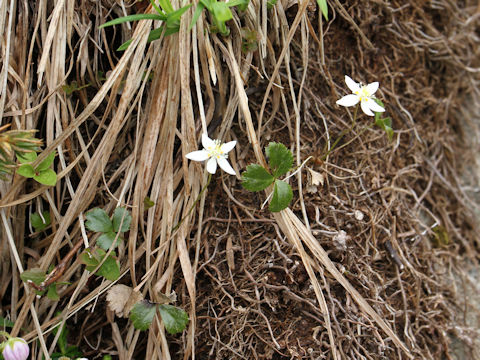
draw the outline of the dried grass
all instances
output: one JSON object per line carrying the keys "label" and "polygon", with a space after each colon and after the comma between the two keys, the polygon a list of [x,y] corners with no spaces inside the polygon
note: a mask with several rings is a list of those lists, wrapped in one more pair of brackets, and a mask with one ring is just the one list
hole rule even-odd
{"label": "dried grass", "polygon": [[[51,189],[16,176],[0,185],[1,245],[0,315],[16,322],[12,332],[32,341],[33,359],[54,350],[58,339],[50,333],[58,323],[70,328],[71,339],[89,358],[108,353],[121,359],[220,358],[437,359],[450,356],[449,344],[454,336],[464,341],[472,359],[479,355],[472,342],[476,331],[462,322],[457,278],[471,279],[462,270],[464,260],[477,265],[479,245],[473,213],[479,208],[460,176],[472,152],[465,148],[459,128],[466,98],[479,105],[479,9],[470,1],[330,1],[332,20],[326,23],[319,18],[313,1],[279,1],[273,11],[267,11],[265,2],[252,0],[248,10],[229,23],[232,33],[225,38],[209,33],[204,14],[191,32],[188,28],[193,12],[185,13],[179,33],[147,45],[151,20],[100,31],[97,27],[112,17],[152,10],[143,3],[62,1],[0,3],[3,68],[0,76],[2,124],[11,122],[18,129],[39,129],[47,145],[38,161],[56,149],[59,183]],[[95,237],[84,230],[83,213],[97,205],[109,211],[120,205],[130,207],[133,219],[128,238],[118,252],[123,274],[118,281],[134,287],[154,302],[174,290],[178,295],[178,305],[189,311],[190,323],[183,336],[168,336],[158,318],[144,335],[125,320],[113,317],[105,308],[105,293],[112,284],[89,275],[76,257],[67,262],[58,303],[34,295],[18,278],[25,267],[57,265],[74,246],[95,244]],[[272,140],[283,142],[295,152],[298,164],[311,155],[310,167],[324,176],[324,186],[312,186],[305,170],[292,182],[297,199],[290,209],[272,216],[259,208],[265,197],[243,191],[238,180],[217,174],[192,215],[187,214],[207,179],[202,165],[184,161],[184,154],[196,149],[202,130],[225,140],[235,139],[240,143],[230,160],[239,173],[251,162],[265,163],[262,148]],[[391,144],[378,128],[365,128],[364,118],[324,160],[322,154],[351,122],[350,113],[333,105],[344,92],[343,75],[369,82],[377,80],[396,131]],[[45,237],[29,233],[28,215],[43,208],[51,210],[52,224]],[[243,53],[241,32],[243,26],[256,31],[259,51]],[[441,225],[449,235],[449,244],[436,243],[432,225]],[[85,87],[68,96],[61,87],[74,80]],[[114,50],[131,36],[134,41],[123,54]],[[148,195],[156,204],[146,211],[142,201]],[[174,234],[173,226],[186,217]],[[110,72],[104,81],[98,74]]]}

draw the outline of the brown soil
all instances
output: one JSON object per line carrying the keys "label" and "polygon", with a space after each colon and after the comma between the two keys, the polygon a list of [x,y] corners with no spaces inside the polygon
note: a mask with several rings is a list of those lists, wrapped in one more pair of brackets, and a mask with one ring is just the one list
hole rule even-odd
{"label": "brown soil", "polygon": [[[202,17],[193,41],[185,24],[180,33],[147,45],[134,43],[124,55],[114,50],[134,33],[126,25],[99,31],[98,25],[125,14],[114,1],[97,2],[69,2],[63,7],[15,3],[16,25],[12,27],[10,65],[16,76],[9,72],[3,121],[25,128],[36,128],[50,150],[60,145],[67,166],[79,159],[54,188],[34,193],[40,185],[17,176],[1,184],[3,220],[0,247],[1,266],[0,315],[16,322],[12,332],[31,340],[39,338],[30,305],[35,307],[47,348],[56,344],[50,327],[66,318],[70,345],[76,345],[89,360],[109,354],[120,359],[177,359],[195,357],[199,359],[335,359],[428,359],[480,359],[476,344],[479,310],[465,301],[476,288],[470,270],[479,264],[477,181],[462,178],[478,151],[477,135],[464,126],[479,109],[480,9],[475,1],[387,1],[329,0],[329,21],[321,20],[315,2],[280,1],[268,14],[267,33],[263,33],[259,1],[251,1],[258,15],[238,13],[230,23],[230,37],[204,33],[209,21]],[[147,332],[138,333],[127,319],[115,317],[107,308],[102,278],[86,275],[76,252],[61,279],[59,302],[26,294],[5,228],[11,231],[24,268],[56,266],[75,244],[83,241],[78,216],[97,206],[112,212],[119,202],[130,205],[134,220],[118,255],[124,276],[118,282],[134,287],[145,281],[139,289],[152,302],[175,290],[177,305],[190,313],[190,324],[183,334],[168,335],[157,320]],[[290,179],[295,194],[289,215],[274,215],[261,207],[267,195],[243,190],[240,179],[218,171],[192,216],[187,214],[205,182],[203,166],[184,160],[184,154],[197,149],[203,109],[210,137],[239,141],[229,160],[242,173],[248,164],[263,161],[259,153],[271,140],[283,143],[293,151],[297,164],[312,156],[299,175]],[[384,103],[395,133],[392,140],[361,111],[350,132],[355,108],[342,108],[334,102],[349,92],[343,80],[346,74],[363,83],[381,82],[377,95]],[[51,210],[53,223],[46,233],[30,235],[27,215],[40,207]],[[243,53],[240,27],[256,30],[258,48]],[[363,298],[399,339],[393,339],[361,303]],[[90,85],[67,96],[61,88],[64,80]],[[243,82],[255,132],[251,130],[238,79]],[[312,234],[315,243],[308,243],[299,226],[291,218],[298,218]],[[209,46],[218,80],[214,86],[210,77]],[[128,14],[145,11],[145,1],[125,9]],[[145,39],[149,29],[133,23],[138,38]],[[113,87],[97,77],[112,69]],[[314,250],[323,247],[336,271]],[[150,196],[156,206],[144,212],[144,196]],[[312,184],[311,170],[321,175],[323,184]],[[154,80],[141,82],[142,73],[152,70]],[[30,344],[34,355],[42,352],[39,341]],[[188,215],[173,238],[170,229]],[[59,11],[58,30],[47,36]],[[342,285],[341,275],[359,294]],[[341,137],[335,148],[326,156],[329,146]],[[56,173],[63,170],[57,156]],[[91,247],[95,234],[88,233]],[[196,84],[203,98],[199,102]]]}

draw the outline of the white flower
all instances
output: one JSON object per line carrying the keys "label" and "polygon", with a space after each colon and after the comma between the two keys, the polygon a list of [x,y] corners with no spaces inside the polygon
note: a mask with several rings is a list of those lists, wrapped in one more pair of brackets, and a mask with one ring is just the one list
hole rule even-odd
{"label": "white flower", "polygon": [[196,151],[188,153],[186,156],[188,159],[196,161],[203,161],[208,160],[206,164],[206,168],[209,173],[214,174],[217,168],[217,162],[221,169],[222,169],[229,174],[236,175],[236,173],[227,160],[228,156],[228,152],[232,150],[236,146],[236,141],[232,141],[227,143],[221,144],[220,140],[211,140],[205,132],[202,136],[202,144],[204,148],[203,150]]}
{"label": "white flower", "polygon": [[347,107],[356,105],[359,101],[361,106],[362,111],[367,115],[374,116],[372,110],[375,112],[383,112],[386,110],[372,99],[375,98],[374,94],[377,90],[379,86],[379,82],[374,82],[367,85],[363,85],[359,83],[354,82],[349,76],[345,75],[345,81],[348,87],[352,92],[354,94],[347,95],[343,97],[335,102],[339,105]]}

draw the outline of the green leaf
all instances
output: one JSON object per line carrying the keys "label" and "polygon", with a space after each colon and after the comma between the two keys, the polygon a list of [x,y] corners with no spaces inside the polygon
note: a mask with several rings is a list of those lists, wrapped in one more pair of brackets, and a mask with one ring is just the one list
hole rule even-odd
{"label": "green leaf", "polygon": [[117,280],[119,278],[120,274],[120,268],[118,263],[116,259],[114,258],[115,254],[113,251],[104,262],[99,269],[97,273],[98,275],[102,276],[108,280],[113,281]]}
{"label": "green leaf", "polygon": [[247,8],[250,1],[251,0],[230,0],[227,4],[228,7],[232,7],[237,6],[237,8],[241,11],[245,11]]}
{"label": "green leaf", "polygon": [[[100,259],[95,256],[97,254],[93,254],[90,249],[86,249],[80,256],[80,261],[84,264],[86,265],[86,270],[91,272],[92,271],[97,267],[100,261]],[[102,253],[105,254],[105,252]]]}
{"label": "green leaf", "polygon": [[252,164],[247,166],[247,170],[242,174],[242,186],[246,189],[250,191],[260,191],[265,189],[272,184],[275,179],[272,175],[268,173],[266,169],[261,166],[257,164]]}
{"label": "green leaf", "polygon": [[30,163],[36,160],[37,156],[37,153],[33,151],[31,152],[21,153],[17,153],[17,158],[20,164]]}
{"label": "green leaf", "polygon": [[[98,238],[96,244],[100,247],[105,250],[108,250],[112,244],[114,242],[117,235],[115,232],[111,231],[111,232],[104,233]],[[116,244],[114,248],[118,246],[120,244],[121,238],[122,237],[119,237]]]}
{"label": "green leaf", "polygon": [[152,6],[157,12],[158,13],[162,15],[164,15],[163,11],[157,6],[155,0],[150,0],[150,2]]}
{"label": "green leaf", "polygon": [[9,320],[4,318],[5,317],[0,317],[0,328],[9,327],[14,327],[14,322],[13,322]]}
{"label": "green leaf", "polygon": [[[42,218],[39,213],[36,212],[31,215],[30,220],[31,224],[35,229],[36,233],[37,232],[44,230],[47,226],[49,226],[51,222],[50,216],[50,212],[46,211],[42,211],[43,220]],[[44,218],[45,222],[43,221]]]}
{"label": "green leaf", "polygon": [[121,46],[117,48],[117,51],[122,51],[126,50],[132,41],[132,39],[128,40],[121,45]]}
{"label": "green leaf", "polygon": [[42,171],[40,171],[37,176],[37,174],[35,174],[33,178],[38,182],[44,185],[50,186],[54,186],[56,183],[57,179],[57,175],[53,169],[47,169]]}
{"label": "green leaf", "polygon": [[98,208],[94,208],[86,213],[85,216],[87,220],[85,224],[86,228],[91,231],[108,233],[107,232],[113,231],[113,227],[112,223],[105,210]]}
{"label": "green leaf", "polygon": [[198,20],[202,12],[205,7],[205,5],[200,2],[199,2],[195,11],[192,18],[192,21],[189,27],[189,30],[191,30]]}
{"label": "green leaf", "polygon": [[268,0],[267,3],[267,9],[271,9],[276,5],[277,1],[278,0]]}
{"label": "green leaf", "polygon": [[133,324],[135,328],[142,331],[147,330],[152,322],[156,312],[157,306],[147,300],[142,300],[134,305],[130,312],[129,317]]}
{"label": "green leaf", "polygon": [[[165,12],[168,14],[174,11],[171,2],[168,0],[159,0],[159,3],[164,12]],[[155,1],[151,0],[152,5],[154,2]]]}
{"label": "green leaf", "polygon": [[52,164],[54,160],[56,153],[55,155],[55,151],[53,151],[36,167],[36,171],[43,171],[48,169]]}
{"label": "green leaf", "polygon": [[48,287],[47,296],[50,300],[54,301],[58,301],[60,298],[57,292],[56,286],[58,285],[54,284],[56,283],[52,284]]}
{"label": "green leaf", "polygon": [[270,211],[274,212],[278,212],[287,208],[289,204],[293,197],[293,193],[290,185],[285,182],[281,180],[276,180],[275,182],[273,194],[271,202],[269,206]]}
{"label": "green leaf", "polygon": [[144,209],[147,210],[155,205],[155,204],[147,195],[144,199]]}
{"label": "green leaf", "polygon": [[33,166],[29,164],[24,164],[17,168],[17,174],[18,174],[27,178],[32,178],[35,176],[35,172]]}
{"label": "green leaf", "polygon": [[327,1],[325,0],[317,0],[318,5],[320,9],[321,10],[323,15],[328,22],[328,8]]}
{"label": "green leaf", "polygon": [[[120,275],[120,268],[116,259],[115,258],[116,254],[113,251],[103,263],[96,274],[104,277],[108,280],[114,281],[118,279]],[[81,256],[81,261],[88,266],[85,267],[87,271],[93,272],[100,262],[102,261],[106,254],[105,250],[101,249],[97,249],[93,254],[88,248]]]}
{"label": "green leaf", "polygon": [[168,14],[166,21],[168,25],[179,21],[181,17],[193,4],[190,4]]}
{"label": "green leaf", "polygon": [[115,209],[113,217],[113,230],[116,232],[125,232],[129,230],[132,218],[129,212],[124,208],[119,207]]}
{"label": "green leaf", "polygon": [[[377,112],[375,112],[375,124],[385,131],[390,141],[392,140],[394,133],[392,126],[392,122],[390,117],[382,118],[383,113]],[[375,102],[379,105],[383,107],[385,107],[382,101],[378,99],[374,99]]]}
{"label": "green leaf", "polygon": [[155,14],[134,14],[132,15],[131,15],[115,19],[105,23],[99,26],[99,28],[104,28],[110,26],[112,26],[131,21],[146,20],[158,20],[163,21],[167,20],[165,15]]}
{"label": "green leaf", "polygon": [[280,143],[271,142],[265,151],[267,156],[269,159],[269,164],[275,178],[277,178],[285,174],[292,168],[293,162],[293,156],[290,150],[286,148],[286,146]]}
{"label": "green leaf", "polygon": [[168,333],[173,334],[182,332],[185,328],[189,320],[187,313],[183,310],[174,306],[166,304],[163,304],[158,306],[163,322]]}
{"label": "green leaf", "polygon": [[224,2],[214,2],[211,6],[211,11],[213,15],[218,22],[224,23],[232,19],[233,15],[227,4]]}
{"label": "green leaf", "polygon": [[32,269],[24,271],[20,276],[20,277],[23,281],[28,283],[30,281],[34,283],[36,285],[40,285],[44,282],[46,278],[46,274],[45,271],[44,271],[39,268],[32,268]]}

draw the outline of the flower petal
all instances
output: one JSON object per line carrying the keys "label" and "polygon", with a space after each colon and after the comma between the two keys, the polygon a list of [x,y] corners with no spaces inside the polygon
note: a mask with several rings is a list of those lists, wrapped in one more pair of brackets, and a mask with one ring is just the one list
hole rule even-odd
{"label": "flower petal", "polygon": [[374,94],[378,89],[379,85],[379,82],[375,82],[368,84],[366,87],[368,92],[370,96]]}
{"label": "flower petal", "polygon": [[227,153],[232,150],[235,146],[236,145],[236,141],[231,141],[227,143],[221,145],[220,149],[223,153]]}
{"label": "flower petal", "polygon": [[360,88],[359,84],[352,80],[349,76],[345,75],[345,82],[349,89],[354,93],[360,90]]}
{"label": "flower petal", "polygon": [[225,158],[222,157],[217,160],[220,167],[220,168],[226,172],[231,175],[236,175],[236,173],[234,169],[231,166],[226,158]]}
{"label": "flower petal", "polygon": [[367,99],[366,101],[369,108],[375,112],[384,112],[385,110],[382,106],[376,103],[375,100],[371,99]]}
{"label": "flower petal", "polygon": [[369,116],[374,116],[374,113],[370,110],[369,105],[369,99],[362,101],[361,102],[361,108],[364,113]]}
{"label": "flower petal", "polygon": [[206,168],[209,173],[214,174],[215,174],[217,167],[217,160],[214,156],[207,161]]}
{"label": "flower petal", "polygon": [[203,161],[208,159],[209,157],[209,155],[207,151],[203,150],[198,150],[200,151],[195,151],[191,152],[186,155],[186,158],[195,161]]}
{"label": "flower petal", "polygon": [[209,138],[207,133],[203,133],[202,136],[202,144],[205,149],[207,149],[211,148],[215,146],[215,142],[211,139]]}
{"label": "flower petal", "polygon": [[359,101],[359,97],[357,95],[351,94],[349,95],[347,95],[336,101],[337,104],[342,106],[346,106],[347,107],[356,105]]}

